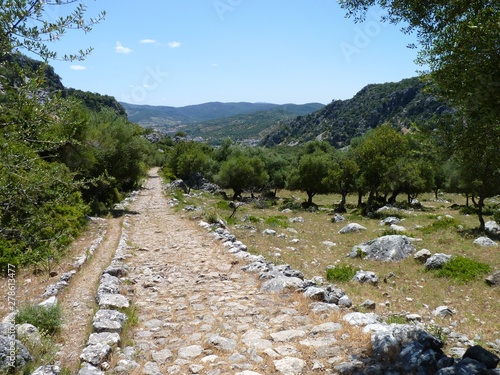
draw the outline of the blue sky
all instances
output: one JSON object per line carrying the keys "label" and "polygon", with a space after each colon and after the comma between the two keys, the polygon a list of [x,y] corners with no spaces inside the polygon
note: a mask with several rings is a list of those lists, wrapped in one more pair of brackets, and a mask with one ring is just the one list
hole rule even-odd
{"label": "blue sky", "polygon": [[[399,27],[380,23],[376,10],[371,10],[365,23],[359,25],[347,17],[335,0],[147,0],[140,2],[136,0],[85,1],[88,17],[94,17],[102,10],[106,10],[106,18],[89,33],[71,31],[50,47],[59,52],[66,53],[90,47],[95,51],[83,62],[51,62],[65,86],[114,96],[120,101],[138,104],[182,106],[213,101],[230,102],[245,101],[249,102],[294,103],[320,102],[326,104],[333,100],[350,98],[366,84],[396,81],[417,75],[418,66],[414,62],[417,52],[406,47],[409,43],[415,42],[414,37],[402,34]],[[49,8],[49,14],[57,16],[61,8]]]}

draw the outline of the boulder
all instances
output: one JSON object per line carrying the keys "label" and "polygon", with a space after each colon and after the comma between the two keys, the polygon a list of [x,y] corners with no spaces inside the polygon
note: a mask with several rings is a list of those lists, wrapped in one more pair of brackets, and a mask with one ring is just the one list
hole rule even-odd
{"label": "boulder", "polygon": [[349,224],[343,227],[338,233],[341,234],[356,233],[361,231],[366,230],[366,227],[356,223],[349,223]]}
{"label": "boulder", "polygon": [[387,225],[389,226],[394,224],[395,225],[399,224],[402,221],[398,218],[393,216],[389,216],[379,222],[379,225],[382,226]]}
{"label": "boulder", "polygon": [[269,229],[265,229],[262,233],[265,235],[269,235],[273,236],[276,235],[277,232],[275,230]]}
{"label": "boulder", "polygon": [[487,221],[485,224],[485,229],[487,232],[495,234],[496,233],[500,232],[500,225],[494,221]]}
{"label": "boulder", "polygon": [[94,331],[98,333],[103,332],[112,332],[120,333],[122,329],[123,323],[127,320],[127,316],[124,314],[114,310],[109,310],[103,309],[98,311],[94,316],[93,321],[93,325]]}
{"label": "boulder", "polygon": [[499,245],[488,237],[479,237],[473,241],[473,244],[478,245],[482,247],[495,247]]}
{"label": "boulder", "polygon": [[262,291],[269,292],[277,293],[282,291],[291,289],[292,290],[300,289],[303,285],[303,280],[295,277],[290,277],[280,276],[282,277],[277,277],[266,281],[262,284],[261,289]]}
{"label": "boulder", "polygon": [[402,374],[435,374],[438,369],[437,366],[438,361],[445,357],[446,357],[441,350],[436,350],[429,348],[417,341],[413,341],[403,348],[396,359],[395,366]]}
{"label": "boulder", "polygon": [[[14,364],[15,368],[19,370],[25,367],[28,362],[32,361],[32,357],[26,347],[18,340],[13,340],[7,336],[0,335],[0,373],[8,373],[12,369],[11,365]],[[15,352],[15,357],[11,358],[11,348],[11,344],[15,344],[16,351]],[[15,359],[15,363],[10,362],[11,359]]]}
{"label": "boulder", "polygon": [[345,221],[346,220],[345,217],[337,213],[335,213],[335,214],[332,221],[336,223]]}
{"label": "boulder", "polygon": [[372,313],[367,313],[353,312],[351,313],[345,314],[342,319],[347,322],[351,325],[356,326],[366,326],[366,325],[379,323],[381,320],[380,316],[376,314]]}
{"label": "boulder", "polygon": [[477,361],[470,358],[466,358],[458,362],[451,366],[440,369],[435,375],[477,375],[488,374],[488,369],[481,363]]}
{"label": "boulder", "polygon": [[104,375],[104,372],[103,372],[98,368],[86,362],[85,361],[82,365],[81,369],[79,370],[78,375]]}
{"label": "boulder", "polygon": [[303,374],[303,370],[306,365],[305,361],[301,359],[292,357],[285,357],[282,359],[273,361],[273,362],[278,373],[285,375],[299,375]]}
{"label": "boulder", "polygon": [[455,315],[455,311],[447,306],[440,306],[433,310],[432,313],[435,316],[443,317]]}
{"label": "boulder", "polygon": [[347,256],[352,258],[361,257],[365,259],[381,261],[398,261],[406,258],[415,251],[415,247],[412,243],[409,237],[401,235],[388,235],[354,246],[351,251]]}
{"label": "boulder", "polygon": [[42,347],[42,337],[37,327],[31,324],[25,323],[16,326],[17,336],[19,339],[33,347]]}
{"label": "boulder", "polygon": [[470,358],[475,360],[485,365],[489,369],[495,369],[500,361],[500,358],[496,355],[494,353],[490,352],[478,345],[476,345],[469,348],[464,354],[463,358]]}
{"label": "boulder", "polygon": [[427,259],[424,266],[426,270],[428,270],[439,269],[443,267],[443,265],[451,260],[452,256],[450,255],[445,254],[441,253],[436,253]]}
{"label": "boulder", "polygon": [[358,270],[352,280],[350,281],[355,281],[361,283],[366,283],[374,285],[374,286],[378,285],[379,280],[377,276],[374,272],[370,271],[368,271]]}
{"label": "boulder", "polygon": [[499,286],[500,284],[500,271],[497,271],[491,275],[488,276],[485,280],[488,285],[493,286]]}
{"label": "boulder", "polygon": [[94,345],[89,345],[85,347],[80,357],[81,360],[95,366],[99,366],[108,358],[112,351],[112,347],[104,343],[98,343]]}
{"label": "boulder", "polygon": [[188,186],[187,186],[183,180],[179,179],[172,182],[166,186],[167,189],[175,191],[175,190],[179,189],[183,190],[184,193],[187,193],[189,190]]}
{"label": "boulder", "polygon": [[36,369],[31,375],[59,375],[61,370],[59,366],[45,365],[47,366],[42,366]]}
{"label": "boulder", "polygon": [[425,263],[432,255],[430,251],[426,249],[423,249],[414,254],[414,259],[417,261],[421,263]]}
{"label": "boulder", "polygon": [[98,301],[99,307],[104,309],[113,308],[128,308],[129,306],[129,300],[124,296],[120,294],[115,294],[103,293],[98,296]]}

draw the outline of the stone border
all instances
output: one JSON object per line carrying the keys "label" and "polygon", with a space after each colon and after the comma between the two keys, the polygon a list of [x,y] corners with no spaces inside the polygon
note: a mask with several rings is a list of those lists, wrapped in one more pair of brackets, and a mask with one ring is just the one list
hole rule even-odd
{"label": "stone border", "polygon": [[125,216],[122,227],[119,243],[111,263],[103,272],[97,291],[96,298],[99,308],[93,318],[93,331],[90,335],[86,346],[83,350],[80,356],[82,364],[80,369],[77,375],[104,375],[104,371],[109,368],[108,360],[113,350],[120,342],[120,335],[124,325],[127,320],[127,316],[118,310],[130,307],[130,303],[129,299],[120,293],[121,278],[127,275],[128,270],[123,261],[130,256],[127,241],[126,227],[129,226],[128,220],[128,216]]}

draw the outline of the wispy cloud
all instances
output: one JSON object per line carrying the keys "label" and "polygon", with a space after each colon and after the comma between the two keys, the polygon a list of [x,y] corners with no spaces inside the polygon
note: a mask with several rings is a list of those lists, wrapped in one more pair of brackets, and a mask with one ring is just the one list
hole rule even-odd
{"label": "wispy cloud", "polygon": [[133,52],[133,50],[127,47],[123,46],[120,42],[116,42],[115,48],[115,52],[121,54],[129,54]]}
{"label": "wispy cloud", "polygon": [[88,69],[84,66],[80,65],[71,65],[70,68],[72,70],[78,71],[82,71]]}
{"label": "wispy cloud", "polygon": [[156,44],[157,42],[156,40],[152,39],[143,39],[139,41],[142,44]]}
{"label": "wispy cloud", "polygon": [[181,46],[181,43],[177,41],[171,41],[173,42],[169,42],[167,45],[172,48],[177,48]]}

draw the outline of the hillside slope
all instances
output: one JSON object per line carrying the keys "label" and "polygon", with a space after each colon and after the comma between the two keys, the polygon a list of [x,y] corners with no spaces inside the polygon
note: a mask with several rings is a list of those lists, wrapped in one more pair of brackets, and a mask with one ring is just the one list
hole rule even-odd
{"label": "hillside slope", "polygon": [[327,141],[338,148],[347,145],[352,138],[362,135],[368,130],[384,123],[389,122],[402,128],[416,123],[420,126],[430,125],[439,115],[452,110],[450,108],[425,91],[425,84],[418,78],[411,78],[394,83],[375,84],[367,85],[351,99],[345,100],[335,100],[317,112],[304,116],[300,116],[293,120],[282,124],[269,133],[260,143],[265,146],[301,143],[316,139]]}
{"label": "hillside slope", "polygon": [[299,115],[313,112],[323,107],[323,104],[316,103],[312,103],[301,105],[289,104],[281,105],[269,103],[259,103],[237,102],[228,103],[214,102],[200,104],[181,107],[138,105],[126,103],[120,103],[126,110],[130,120],[139,124],[144,127],[152,128],[166,132],[185,131],[198,137],[201,134],[193,134],[201,131],[204,126],[199,126],[191,128],[189,125],[210,122],[207,126],[210,128],[215,124],[213,121],[241,115],[245,115],[253,113],[271,111],[271,116],[274,120],[276,112],[282,111],[290,114],[294,117]]}
{"label": "hillside slope", "polygon": [[186,126],[184,130],[188,135],[194,138],[201,137],[213,144],[217,144],[223,139],[228,137],[236,141],[243,141],[248,140],[259,141],[262,139],[279,124],[293,120],[298,116],[309,114],[318,110],[325,106],[317,103],[311,103],[309,104],[299,105],[291,104],[281,105],[269,110],[240,114],[233,116],[203,122]]}

